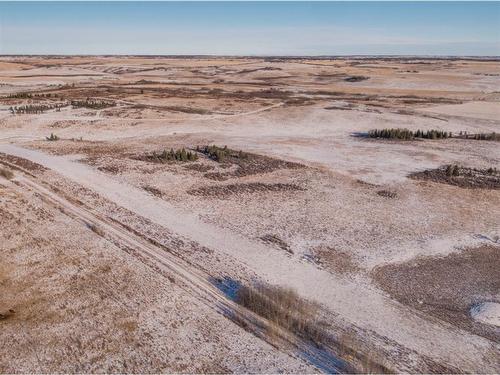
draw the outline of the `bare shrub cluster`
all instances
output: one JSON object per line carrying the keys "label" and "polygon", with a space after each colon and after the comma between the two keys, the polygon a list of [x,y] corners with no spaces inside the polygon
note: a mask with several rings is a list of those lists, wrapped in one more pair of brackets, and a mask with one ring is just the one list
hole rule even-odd
{"label": "bare shrub cluster", "polygon": [[446,165],[436,169],[427,170],[420,172],[416,172],[409,175],[411,179],[426,180],[436,182],[472,189],[500,189],[500,172],[496,167],[492,167],[485,169],[470,168],[457,165]]}
{"label": "bare shrub cluster", "polygon": [[13,178],[14,176],[13,172],[9,170],[2,168],[0,168],[0,176],[1,176],[9,180]]}
{"label": "bare shrub cluster", "polygon": [[53,133],[51,133],[49,137],[46,137],[46,140],[49,141],[58,141],[60,138],[56,135]]}
{"label": "bare shrub cluster", "polygon": [[317,311],[317,307],[313,304],[301,298],[293,289],[273,286],[258,285],[260,286],[241,286],[237,292],[236,301],[241,305],[283,328],[315,343],[320,344],[324,338],[324,334],[318,323]]}

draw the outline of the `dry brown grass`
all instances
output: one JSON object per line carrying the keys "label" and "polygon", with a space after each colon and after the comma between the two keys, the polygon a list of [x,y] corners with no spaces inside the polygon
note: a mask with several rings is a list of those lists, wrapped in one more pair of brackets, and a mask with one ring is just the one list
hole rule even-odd
{"label": "dry brown grass", "polygon": [[14,173],[12,171],[2,168],[0,168],[0,176],[1,176],[9,180],[13,178],[14,177]]}

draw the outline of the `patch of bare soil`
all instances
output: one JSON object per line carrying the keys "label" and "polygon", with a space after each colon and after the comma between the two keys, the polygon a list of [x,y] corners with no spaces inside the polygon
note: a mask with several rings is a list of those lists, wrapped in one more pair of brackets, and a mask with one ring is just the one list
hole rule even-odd
{"label": "patch of bare soil", "polygon": [[267,192],[282,192],[303,191],[304,189],[297,185],[285,183],[266,183],[254,182],[252,183],[242,183],[223,185],[207,186],[194,189],[188,190],[188,194],[222,199],[235,195],[252,193]]}
{"label": "patch of bare soil", "polygon": [[412,173],[409,177],[416,180],[430,181],[440,183],[471,189],[500,189],[500,175],[497,170],[493,168],[485,169],[480,169],[461,167],[448,165],[435,169]]}
{"label": "patch of bare soil", "polygon": [[483,246],[478,248],[470,248],[457,253],[453,253],[443,258],[427,257],[400,264],[391,264],[380,267],[374,270],[371,275],[376,284],[388,293],[395,299],[402,303],[446,321],[475,334],[500,342],[500,331],[493,326],[479,323],[473,320],[470,316],[469,311],[472,305],[486,301],[495,301],[498,297],[498,293],[500,289],[500,279],[497,274],[500,269],[500,248],[493,246]]}

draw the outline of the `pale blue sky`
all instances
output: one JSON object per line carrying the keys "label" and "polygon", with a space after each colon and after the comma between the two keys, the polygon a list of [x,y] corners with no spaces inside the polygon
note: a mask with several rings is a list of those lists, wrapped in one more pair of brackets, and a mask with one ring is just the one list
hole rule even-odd
{"label": "pale blue sky", "polygon": [[0,54],[207,54],[238,55],[333,55],[366,54],[456,55],[500,55],[500,2],[494,2],[0,2]]}

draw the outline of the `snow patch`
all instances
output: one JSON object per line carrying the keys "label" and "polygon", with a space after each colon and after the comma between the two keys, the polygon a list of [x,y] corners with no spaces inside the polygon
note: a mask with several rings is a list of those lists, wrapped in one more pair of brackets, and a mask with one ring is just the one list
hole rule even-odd
{"label": "snow patch", "polygon": [[471,317],[478,322],[493,325],[500,327],[500,303],[496,302],[482,302],[484,303],[477,304],[472,307],[470,311]]}

